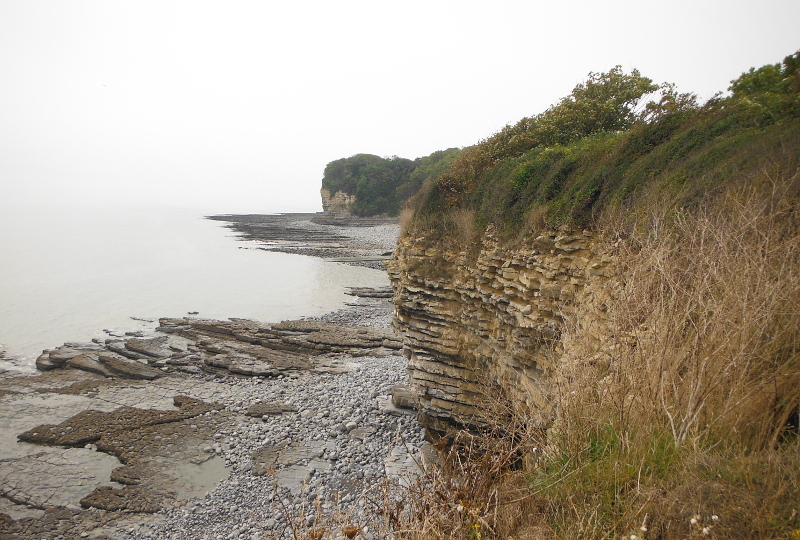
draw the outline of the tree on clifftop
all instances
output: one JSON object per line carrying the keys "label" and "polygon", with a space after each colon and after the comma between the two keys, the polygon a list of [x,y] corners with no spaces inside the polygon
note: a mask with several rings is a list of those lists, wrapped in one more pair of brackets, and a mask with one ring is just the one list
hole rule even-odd
{"label": "tree on clifftop", "polygon": [[487,171],[501,160],[517,157],[534,148],[567,144],[598,133],[619,131],[627,129],[636,122],[645,118],[651,110],[641,102],[649,94],[656,91],[661,87],[635,69],[628,75],[618,65],[605,73],[589,73],[587,81],[576,86],[568,96],[538,115],[524,118],[515,124],[504,127],[501,131],[463,151],[450,168],[437,183],[439,193],[449,206],[458,206],[464,194],[470,191]]}

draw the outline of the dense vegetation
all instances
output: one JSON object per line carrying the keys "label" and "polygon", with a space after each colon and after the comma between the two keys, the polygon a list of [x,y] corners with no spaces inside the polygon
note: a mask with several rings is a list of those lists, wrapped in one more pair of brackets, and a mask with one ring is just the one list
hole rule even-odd
{"label": "dense vegetation", "polygon": [[460,153],[448,170],[424,188],[413,204],[417,225],[432,217],[434,222],[457,209],[471,212],[480,231],[491,221],[502,231],[518,233],[543,220],[551,225],[561,223],[588,226],[610,208],[629,211],[657,197],[676,197],[678,206],[696,203],[701,195],[709,195],[734,178],[743,178],[766,153],[797,139],[800,125],[800,52],[778,64],[752,69],[731,83],[731,96],[716,96],[701,106],[693,94],[680,94],[669,84],[656,85],[636,71],[625,75],[618,66],[607,73],[590,74],[588,81],[577,86],[569,96],[539,115],[523,119]]}
{"label": "dense vegetation", "polygon": [[350,209],[353,214],[361,216],[370,216],[382,214],[396,216],[407,199],[416,193],[424,182],[441,174],[452,162],[460,150],[453,148],[446,150],[438,151],[426,157],[411,160],[395,156],[384,158],[369,154],[359,154],[331,162],[326,166],[321,186],[334,194],[341,191],[355,196],[355,201]]}

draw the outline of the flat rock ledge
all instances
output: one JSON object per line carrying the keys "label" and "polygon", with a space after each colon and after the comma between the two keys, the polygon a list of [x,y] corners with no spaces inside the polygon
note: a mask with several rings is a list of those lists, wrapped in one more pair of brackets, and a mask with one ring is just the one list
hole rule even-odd
{"label": "flat rock ledge", "polygon": [[341,373],[348,369],[344,356],[390,356],[402,348],[401,337],[389,329],[344,325],[315,320],[298,320],[269,324],[240,319],[225,321],[190,318],[161,318],[157,331],[163,335],[147,338],[133,337],[125,339],[110,338],[101,343],[67,343],[55,349],[43,351],[35,363],[40,372],[58,369],[76,369],[112,378],[151,380],[177,372],[196,374],[202,373],[263,377],[291,376],[308,369],[320,373]]}
{"label": "flat rock ledge", "polygon": [[212,220],[226,222],[226,227],[238,233],[241,240],[253,241],[259,245],[258,249],[305,255],[335,260],[353,265],[384,270],[383,262],[394,249],[399,233],[399,218],[380,218],[336,217],[324,212],[315,214],[235,215],[225,215],[207,216]]}

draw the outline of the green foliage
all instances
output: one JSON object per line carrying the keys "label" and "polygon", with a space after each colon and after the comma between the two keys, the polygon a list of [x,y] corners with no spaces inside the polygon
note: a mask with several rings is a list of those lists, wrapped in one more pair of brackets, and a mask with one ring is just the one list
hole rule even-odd
{"label": "green foliage", "polygon": [[[457,207],[475,211],[477,224],[493,222],[500,231],[515,235],[526,230],[526,218],[534,207],[550,225],[568,223],[578,226],[589,226],[610,207],[631,211],[646,199],[681,194],[681,204],[687,204],[719,188],[729,178],[740,177],[776,145],[800,137],[800,52],[785,58],[783,63],[752,69],[731,83],[732,96],[724,98],[716,96],[701,107],[692,93],[678,93],[673,84],[656,85],[635,70],[627,75],[618,66],[606,73],[592,73],[566,97],[539,115],[526,118],[458,154],[449,166],[414,201],[416,215],[436,215]],[[647,100],[648,95],[657,90],[656,99]]]}
{"label": "green foliage", "polygon": [[357,154],[347,158],[342,158],[328,163],[325,169],[322,181],[322,187],[329,190],[333,194],[340,191],[350,194],[355,194],[358,181],[368,167],[377,163],[381,163],[384,159],[376,155],[366,154]]}
{"label": "green foliage", "polygon": [[800,117],[800,50],[793,55],[786,57],[782,64],[767,65],[757,69],[752,68],[731,83],[729,89],[733,94],[733,98],[742,111],[748,113],[754,123],[761,125],[774,123],[785,117]]}
{"label": "green foliage", "polygon": [[464,196],[472,192],[482,176],[502,160],[515,158],[534,148],[567,144],[598,133],[619,131],[627,128],[646,114],[652,114],[654,108],[640,107],[643,97],[659,89],[649,78],[643,77],[636,69],[630,74],[624,73],[619,65],[606,73],[590,73],[587,81],[575,87],[569,96],[539,115],[522,119],[516,124],[507,126],[494,135],[467,149],[459,155],[449,170],[440,177],[438,193],[451,208],[462,205]]}
{"label": "green foliage", "polygon": [[437,178],[452,165],[457,156],[461,153],[461,149],[455,148],[450,148],[446,150],[437,151],[425,157],[416,159],[417,165],[409,177],[409,181],[401,185],[397,189],[398,197],[404,200],[416,194],[425,182]]}
{"label": "green foliage", "polygon": [[366,167],[358,178],[355,191],[351,192],[356,196],[352,211],[355,215],[366,216],[382,214],[398,215],[402,201],[397,194],[397,187],[407,181],[416,164],[411,160],[394,156]]}
{"label": "green foliage", "polygon": [[590,73],[587,81],[575,87],[571,94],[537,118],[540,124],[541,142],[548,145],[573,141],[596,133],[618,131],[629,128],[638,118],[641,113],[639,106],[640,102],[645,95],[656,91],[659,87],[634,69],[630,75],[624,73],[619,65],[615,67],[607,73]]}
{"label": "green foliage", "polygon": [[333,194],[339,191],[356,196],[351,210],[355,215],[366,216],[385,214],[393,216],[398,214],[403,203],[417,192],[425,182],[436,177],[449,167],[460,152],[458,148],[450,148],[413,161],[395,156],[384,158],[369,154],[360,154],[332,161],[326,166],[321,186]]}
{"label": "green foliage", "polygon": [[757,69],[751,67],[749,71],[743,74],[737,79],[732,82],[729,88],[732,92],[734,96],[741,97],[749,95],[755,95],[767,92],[775,92],[778,88],[783,78],[780,64],[767,65]]}

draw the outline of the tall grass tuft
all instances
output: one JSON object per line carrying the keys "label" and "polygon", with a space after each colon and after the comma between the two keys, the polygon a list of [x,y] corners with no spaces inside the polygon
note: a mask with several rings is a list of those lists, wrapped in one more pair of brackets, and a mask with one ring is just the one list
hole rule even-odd
{"label": "tall grass tuft", "polygon": [[619,277],[611,295],[602,343],[587,339],[586,329],[577,324],[568,325],[563,335],[563,364],[558,383],[558,412],[544,466],[533,475],[548,504],[549,521],[560,537],[612,538],[632,534],[640,538],[686,538],[696,533],[704,537],[735,538],[782,538],[800,531],[797,503],[800,498],[800,461],[796,434],[800,404],[800,219],[797,196],[798,170],[782,172],[780,178],[767,168],[745,185],[692,211],[683,210],[653,218],[618,245]]}

